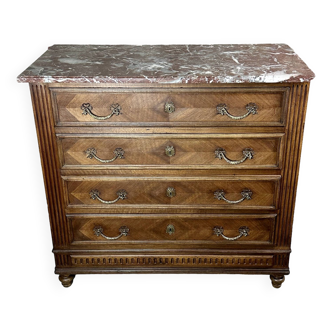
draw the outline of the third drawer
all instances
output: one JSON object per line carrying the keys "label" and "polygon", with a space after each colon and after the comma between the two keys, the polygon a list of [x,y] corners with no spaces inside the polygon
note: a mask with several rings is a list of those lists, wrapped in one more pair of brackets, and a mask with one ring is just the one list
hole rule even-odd
{"label": "third drawer", "polygon": [[68,196],[68,206],[73,207],[92,207],[109,209],[128,206],[145,208],[196,207],[202,208],[253,209],[276,209],[278,204],[278,196],[280,176],[248,176],[192,177],[128,177],[76,176],[64,177]]}

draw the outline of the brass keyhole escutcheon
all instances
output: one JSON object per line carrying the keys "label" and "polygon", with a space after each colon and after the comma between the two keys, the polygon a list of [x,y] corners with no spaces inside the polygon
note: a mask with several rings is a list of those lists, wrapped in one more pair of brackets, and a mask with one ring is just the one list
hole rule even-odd
{"label": "brass keyhole escutcheon", "polygon": [[170,224],[170,226],[169,224],[166,228],[166,233],[169,233],[167,234],[172,235],[175,231],[175,227],[174,226]]}
{"label": "brass keyhole escutcheon", "polygon": [[175,188],[171,187],[168,187],[166,190],[166,196],[172,198],[170,197],[174,197],[176,196],[176,192]]}
{"label": "brass keyhole escutcheon", "polygon": [[165,112],[169,113],[173,113],[175,110],[175,106],[173,102],[166,102],[164,108]]}
{"label": "brass keyhole escutcheon", "polygon": [[170,157],[175,155],[175,150],[173,146],[167,146],[165,149],[165,154]]}

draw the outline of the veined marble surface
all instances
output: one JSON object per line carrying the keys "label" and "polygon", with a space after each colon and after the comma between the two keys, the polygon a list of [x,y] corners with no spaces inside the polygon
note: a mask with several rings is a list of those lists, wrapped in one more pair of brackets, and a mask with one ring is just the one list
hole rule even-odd
{"label": "veined marble surface", "polygon": [[312,80],[315,75],[291,48],[284,44],[234,44],[230,45],[89,45],[53,45],[18,77],[18,82],[41,83],[193,83],[267,83],[290,82],[304,82]]}

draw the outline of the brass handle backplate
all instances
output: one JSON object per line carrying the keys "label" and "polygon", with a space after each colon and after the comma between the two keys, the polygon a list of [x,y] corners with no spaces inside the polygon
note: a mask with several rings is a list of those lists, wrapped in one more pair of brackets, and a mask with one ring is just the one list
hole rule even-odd
{"label": "brass handle backplate", "polygon": [[249,159],[253,159],[254,153],[254,152],[251,148],[247,148],[242,151],[242,152],[244,156],[242,159],[238,160],[231,160],[226,157],[226,151],[222,148],[217,148],[215,151],[215,157],[221,159],[219,160],[223,159],[228,163],[232,165],[236,165],[242,163],[246,160]]}
{"label": "brass handle backplate", "polygon": [[236,204],[240,203],[246,199],[249,200],[252,198],[252,191],[248,190],[250,189],[245,189],[241,191],[242,198],[236,201],[233,201],[229,200],[225,197],[225,193],[224,190],[221,189],[214,192],[214,197],[219,200],[223,200],[230,204]]}
{"label": "brass handle backplate", "polygon": [[123,236],[127,236],[129,232],[129,228],[128,228],[125,226],[120,227],[119,230],[119,235],[115,237],[109,237],[103,234],[103,228],[100,226],[95,226],[93,230],[96,236],[101,236],[106,239],[109,240],[116,240],[122,237]]}
{"label": "brass handle backplate", "polygon": [[83,116],[84,115],[89,115],[93,118],[97,120],[106,120],[110,118],[114,115],[118,116],[119,114],[120,116],[121,107],[118,103],[114,104],[113,103],[110,107],[111,112],[109,115],[105,116],[98,116],[92,113],[92,109],[93,109],[92,105],[89,103],[83,103],[81,106]]}
{"label": "brass handle backplate", "polygon": [[120,200],[120,199],[123,200],[127,198],[127,192],[124,190],[120,190],[116,193],[118,197],[115,200],[111,201],[107,201],[100,198],[100,192],[97,190],[95,189],[90,191],[90,195],[91,199],[95,200],[96,199],[100,201],[101,203],[108,204],[113,204]]}
{"label": "brass handle backplate", "polygon": [[224,235],[223,232],[224,232],[223,227],[217,227],[217,226],[213,228],[213,233],[218,236],[221,236],[225,239],[230,241],[234,241],[242,237],[242,236],[246,236],[245,237],[249,235],[249,228],[245,226],[240,227],[239,230],[239,235],[231,238]]}
{"label": "brass handle backplate", "polygon": [[234,120],[240,120],[245,118],[251,114],[255,115],[256,113],[257,115],[258,106],[254,103],[250,103],[246,105],[246,107],[247,113],[241,116],[234,116],[228,112],[228,108],[226,104],[221,104],[217,105],[216,110],[217,108],[217,114],[223,115],[227,115],[229,117]]}

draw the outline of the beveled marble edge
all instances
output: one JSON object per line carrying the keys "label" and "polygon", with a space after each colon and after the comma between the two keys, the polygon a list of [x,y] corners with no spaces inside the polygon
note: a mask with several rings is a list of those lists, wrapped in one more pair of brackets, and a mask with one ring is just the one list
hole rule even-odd
{"label": "beveled marble edge", "polygon": [[271,83],[294,82],[307,82],[313,79],[315,75],[289,46],[284,44],[241,44],[239,45],[144,45],[140,46],[132,45],[53,45],[38,59],[17,78],[18,82],[39,83],[122,83],[126,84],[135,83],[183,84],[216,83]]}
{"label": "beveled marble edge", "polygon": [[290,76],[292,77],[278,79],[274,77],[267,79],[255,78],[248,80],[244,79],[228,80],[216,77],[211,78],[207,77],[177,78],[143,78],[139,77],[135,78],[130,78],[96,77],[63,77],[59,76],[49,77],[25,76],[21,76],[16,79],[20,83],[34,83],[38,84],[61,83],[106,83],[131,84],[129,83],[138,84],[142,83],[177,84],[197,84],[206,83],[210,84],[241,83],[288,83],[295,82],[293,83],[307,82],[311,81],[316,75],[312,75],[311,77],[297,76]]}

